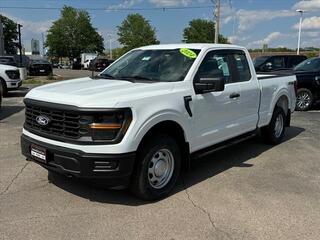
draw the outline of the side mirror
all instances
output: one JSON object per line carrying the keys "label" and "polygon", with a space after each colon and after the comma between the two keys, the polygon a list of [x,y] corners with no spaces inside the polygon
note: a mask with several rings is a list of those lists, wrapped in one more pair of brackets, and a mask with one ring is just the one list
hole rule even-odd
{"label": "side mirror", "polygon": [[206,93],[211,92],[219,92],[224,90],[225,86],[225,82],[223,77],[219,77],[215,78],[200,78],[194,83],[195,91],[198,94]]}
{"label": "side mirror", "polygon": [[266,69],[268,70],[272,70],[273,68],[273,66],[271,62],[269,62],[265,64]]}

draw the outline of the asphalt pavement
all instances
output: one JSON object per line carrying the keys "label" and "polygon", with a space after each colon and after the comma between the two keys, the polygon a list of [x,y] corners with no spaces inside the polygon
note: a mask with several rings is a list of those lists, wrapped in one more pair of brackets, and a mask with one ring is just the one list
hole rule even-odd
{"label": "asphalt pavement", "polygon": [[137,199],[125,190],[111,190],[51,174],[36,164],[25,160],[21,154],[19,140],[24,119],[23,97],[28,89],[26,88],[19,91],[9,93],[9,97],[4,99],[3,107],[0,113],[0,240],[25,239],[63,239],[185,239],[261,239],[320,240],[320,111],[316,109],[308,112],[295,112],[292,117],[292,127],[287,129],[285,140],[282,144],[275,146],[266,145],[257,137],[216,153],[193,163],[191,172],[183,173],[173,193],[165,199],[157,202],[145,202]]}

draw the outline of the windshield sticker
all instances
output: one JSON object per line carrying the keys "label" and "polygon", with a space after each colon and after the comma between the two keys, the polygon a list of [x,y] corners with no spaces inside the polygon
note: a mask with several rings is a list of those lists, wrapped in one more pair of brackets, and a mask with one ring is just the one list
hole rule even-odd
{"label": "windshield sticker", "polygon": [[193,51],[187,48],[181,48],[180,51],[180,53],[189,58],[194,59],[197,57],[197,54]]}
{"label": "windshield sticker", "polygon": [[145,56],[147,57],[143,57],[142,60],[142,61],[146,61],[150,60],[151,57],[149,56]]}

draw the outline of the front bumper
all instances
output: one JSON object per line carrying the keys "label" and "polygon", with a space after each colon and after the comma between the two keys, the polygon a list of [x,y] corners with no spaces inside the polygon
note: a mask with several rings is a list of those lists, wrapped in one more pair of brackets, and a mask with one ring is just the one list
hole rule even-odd
{"label": "front bumper", "polygon": [[[133,170],[135,159],[135,153],[115,154],[96,154],[88,153],[78,150],[66,148],[49,144],[35,140],[25,135],[21,135],[21,148],[22,154],[26,157],[28,161],[32,161],[51,171],[59,173],[64,175],[87,179],[102,180],[105,185],[112,187],[128,185]],[[31,155],[31,145],[35,145],[46,150],[47,163],[43,163],[39,161]]]}
{"label": "front bumper", "polygon": [[9,90],[11,90],[19,88],[22,84],[22,80],[16,80],[14,81],[7,81],[6,83],[8,91]]}

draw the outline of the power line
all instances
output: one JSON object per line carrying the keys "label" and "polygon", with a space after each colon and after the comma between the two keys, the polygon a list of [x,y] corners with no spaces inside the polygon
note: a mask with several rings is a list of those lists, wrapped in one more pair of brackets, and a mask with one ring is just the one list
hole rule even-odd
{"label": "power line", "polygon": [[[162,10],[160,11],[173,10],[178,10],[195,9],[199,9],[212,8],[213,6],[212,5],[208,6],[203,6],[175,7],[163,7],[143,8],[75,8],[79,10],[94,11],[111,11],[109,12],[116,11],[157,11]],[[1,7],[0,5],[0,9],[14,9],[33,10],[60,10],[63,8],[61,7],[38,7],[18,6],[7,6]]]}

